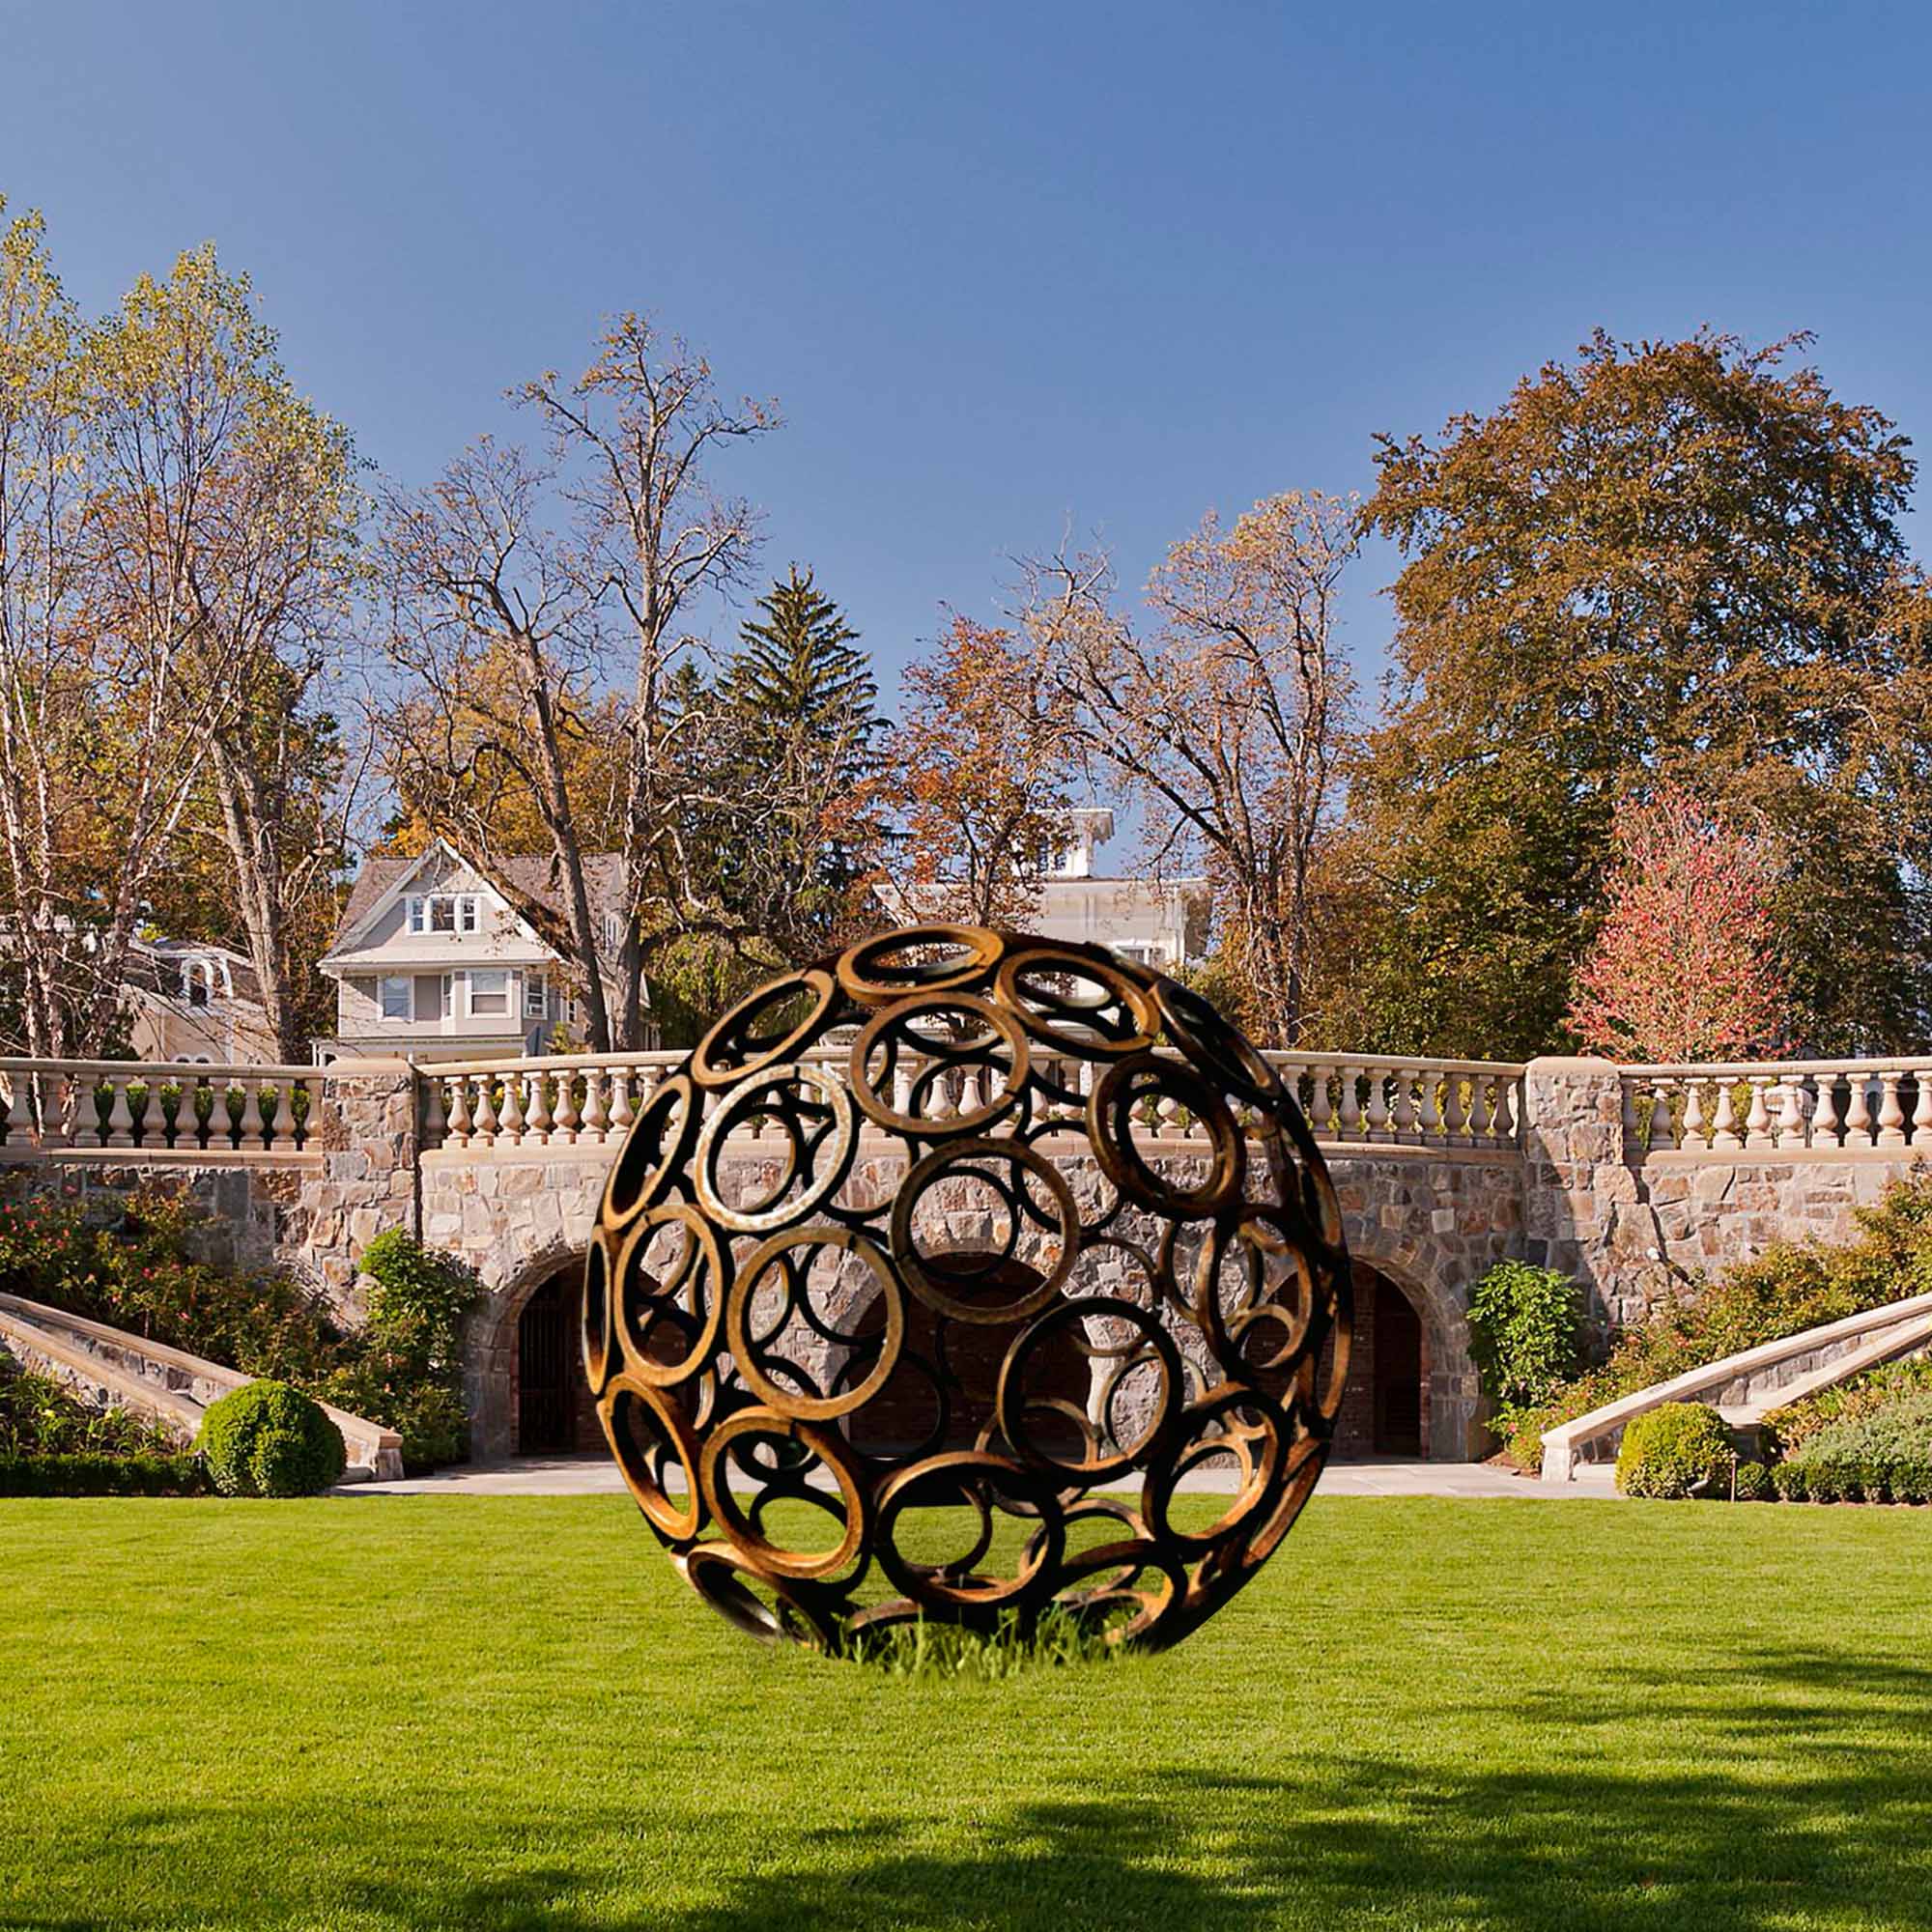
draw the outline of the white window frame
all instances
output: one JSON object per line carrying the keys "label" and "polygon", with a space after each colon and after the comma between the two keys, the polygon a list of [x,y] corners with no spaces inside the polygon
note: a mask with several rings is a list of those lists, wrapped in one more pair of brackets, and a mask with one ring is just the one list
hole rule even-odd
{"label": "white window frame", "polygon": [[523,1011],[526,1019],[545,1019],[547,1012],[547,992],[546,976],[540,972],[529,972],[524,976]]}
{"label": "white window frame", "polygon": [[[413,1014],[413,976],[407,974],[386,974],[377,977],[376,993],[379,1015],[383,1024],[410,1024]],[[397,1012],[390,1011],[390,992],[391,988],[400,988],[402,1010]]]}
{"label": "white window frame", "polygon": [[[405,901],[408,931],[414,936],[433,935],[457,936],[472,935],[480,931],[480,895],[473,894],[432,893],[409,895]],[[441,926],[436,923],[440,908],[447,908],[450,924]]]}
{"label": "white window frame", "polygon": [[[512,982],[515,976],[506,968],[472,968],[466,976],[466,1004],[468,1015],[472,1018],[508,1019],[514,1012],[513,997],[515,990]],[[494,979],[502,980],[500,993],[493,992],[483,995],[488,998],[501,998],[502,1006],[497,1009],[484,1009],[477,1006],[479,979]]]}

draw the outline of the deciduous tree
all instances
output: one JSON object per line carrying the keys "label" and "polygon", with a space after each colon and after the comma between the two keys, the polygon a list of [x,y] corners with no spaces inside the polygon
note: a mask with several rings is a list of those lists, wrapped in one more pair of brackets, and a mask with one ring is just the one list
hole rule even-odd
{"label": "deciduous tree", "polygon": [[1616,800],[1663,777],[1767,825],[1787,860],[1776,906],[1803,1031],[1821,1051],[1914,1043],[1922,1033],[1927,815],[1913,782],[1925,741],[1923,601],[1898,528],[1915,471],[1902,438],[1879,412],[1836,399],[1812,368],[1785,366],[1804,337],[1754,350],[1724,334],[1632,347],[1598,333],[1572,365],[1550,362],[1489,416],[1457,415],[1436,440],[1383,439],[1370,518],[1401,547],[1393,702],[1350,778],[1356,876],[1373,889],[1374,909],[1357,953],[1355,1037],[1364,1047],[1518,1056],[1562,1042],[1571,974],[1597,920]]}
{"label": "deciduous tree", "polygon": [[1085,766],[1102,787],[1124,793],[1139,809],[1155,875],[1187,866],[1206,868],[1224,977],[1237,988],[1246,1023],[1266,1045],[1293,1045],[1308,1022],[1317,854],[1336,813],[1335,763],[1353,685],[1336,639],[1336,590],[1357,545],[1357,506],[1350,499],[1295,491],[1263,500],[1227,527],[1212,513],[1151,574],[1141,623],[1115,610],[1106,559],[1064,554],[1027,569],[1027,618]]}
{"label": "deciduous tree", "polygon": [[1606,913],[1577,974],[1569,1023],[1584,1044],[1624,1062],[1690,1062],[1770,1056],[1787,1050],[1788,978],[1779,955],[1775,900],[1783,866],[1775,842],[1706,810],[1682,786],[1665,783],[1649,800],[1627,805],[1617,812],[1605,886]]}

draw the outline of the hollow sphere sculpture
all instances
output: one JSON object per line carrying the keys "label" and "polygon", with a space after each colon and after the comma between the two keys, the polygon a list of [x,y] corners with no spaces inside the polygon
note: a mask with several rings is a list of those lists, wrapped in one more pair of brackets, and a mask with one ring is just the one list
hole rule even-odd
{"label": "hollow sphere sculpture", "polygon": [[[1056,1605],[1121,1643],[1161,1648],[1185,1636],[1246,1582],[1288,1532],[1324,1464],[1349,1355],[1350,1276],[1335,1193],[1298,1106],[1269,1063],[1200,995],[1098,948],[969,927],[924,925],[881,935],[764,986],[733,1007],[643,1102],[611,1176],[586,1268],[582,1336],[587,1375],[613,1455],[646,1520],[693,1588],[742,1629],[841,1652],[889,1626],[922,1617],[987,1630],[1009,1618],[1024,1631]],[[1177,1510],[1175,1496],[1194,1471],[1217,1493]]]}

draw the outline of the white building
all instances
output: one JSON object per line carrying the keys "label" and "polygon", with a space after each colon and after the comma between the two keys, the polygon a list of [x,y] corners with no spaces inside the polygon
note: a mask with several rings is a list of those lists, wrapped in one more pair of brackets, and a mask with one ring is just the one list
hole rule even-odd
{"label": "white building", "polygon": [[[336,1038],[316,1043],[318,1061],[357,1054],[425,1053],[440,1058],[545,1053],[558,1040],[573,1047],[582,1042],[585,1011],[564,961],[513,908],[497,883],[440,842],[415,858],[373,858],[365,862],[349,895],[334,942],[319,969],[338,985]],[[586,880],[606,949],[613,958],[621,939],[620,862],[615,854],[586,855]],[[532,857],[503,861],[504,881],[526,897],[564,911],[564,887],[548,859]]]}
{"label": "white building", "polygon": [[217,944],[162,937],[137,938],[130,945],[125,980],[133,1058],[146,1063],[271,1064],[279,1058],[254,965],[245,955]]}
{"label": "white building", "polygon": [[[1023,920],[1026,929],[1042,937],[1100,944],[1143,965],[1169,972],[1199,959],[1205,951],[1208,911],[1208,882],[1199,878],[1159,880],[1097,870],[1094,854],[1115,836],[1115,815],[1106,808],[1080,808],[1065,811],[1066,835],[1054,850],[1041,856],[1038,896],[1034,911]],[[881,892],[881,901],[893,918],[910,921],[931,916],[917,894],[889,891]]]}
{"label": "white building", "polygon": [[1037,909],[1029,923],[1042,937],[1098,943],[1141,964],[1170,971],[1199,958],[1205,950],[1208,899],[1206,880],[1195,878],[1157,881],[1129,875],[1112,875],[1096,869],[1095,849],[1114,838],[1114,812],[1104,808],[1083,808],[1067,811],[1068,836],[1045,866]]}

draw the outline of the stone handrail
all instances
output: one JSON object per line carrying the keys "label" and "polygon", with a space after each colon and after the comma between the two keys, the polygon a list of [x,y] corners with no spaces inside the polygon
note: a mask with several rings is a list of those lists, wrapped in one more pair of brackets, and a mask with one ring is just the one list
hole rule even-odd
{"label": "stone handrail", "polygon": [[1859,1150],[1932,1147],[1932,1057],[1720,1064],[1633,1065],[1621,1069],[1626,1148],[1636,1159],[1656,1152],[1728,1153],[1746,1150]]}
{"label": "stone handrail", "polygon": [[[540,1146],[599,1146],[621,1139],[655,1088],[686,1056],[673,1051],[480,1059],[422,1065],[425,1148],[496,1149]],[[1453,1150],[1513,1150],[1520,1141],[1521,1064],[1274,1052],[1267,1057],[1297,1094],[1319,1139],[1328,1143],[1389,1144]],[[1183,1141],[1206,1137],[1171,1101],[1161,1101],[1141,1123],[1148,1135]],[[953,1103],[961,1112],[977,1107],[977,1070],[956,1076]],[[915,1072],[903,1059],[896,1069],[895,1105],[903,1111]],[[1068,1091],[1090,1092],[1095,1068],[1079,1061],[1068,1071]],[[814,1063],[840,1064],[847,1055],[838,1047],[807,1055]]]}
{"label": "stone handrail", "polygon": [[1672,1402],[1701,1402],[1717,1407],[1733,1427],[1752,1427],[1769,1412],[1872,1366],[1932,1345],[1932,1293],[1845,1317],[1739,1352],[1614,1400],[1544,1434],[1541,1481],[1553,1487],[1575,1482],[1577,1463],[1613,1462],[1625,1427],[1638,1415]]}
{"label": "stone handrail", "polygon": [[312,1088],[324,1076],[314,1065],[226,1065],[0,1058],[0,1146],[10,1152],[28,1148],[48,1153],[110,1148],[167,1154],[199,1153],[288,1154],[301,1151],[307,1139]]}

